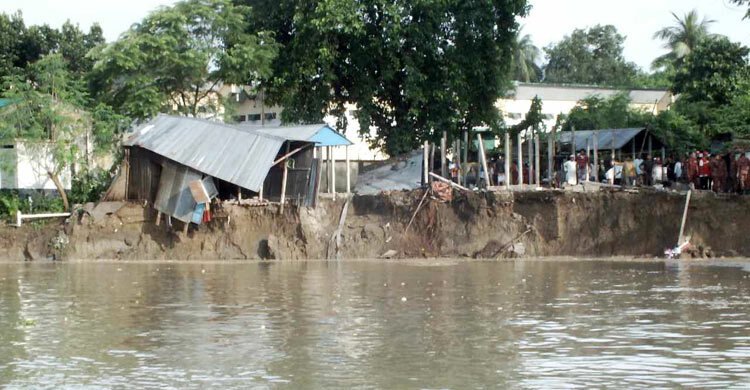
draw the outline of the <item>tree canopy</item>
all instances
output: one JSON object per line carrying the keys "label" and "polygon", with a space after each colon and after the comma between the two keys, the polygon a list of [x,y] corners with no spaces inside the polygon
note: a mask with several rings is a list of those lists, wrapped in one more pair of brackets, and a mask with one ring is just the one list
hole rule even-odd
{"label": "tree canopy", "polygon": [[522,34],[522,30],[520,29],[515,33],[514,40],[514,44],[512,53],[511,74],[512,78],[517,81],[528,82],[537,82],[541,80],[542,74],[542,70],[538,63],[541,56],[541,51],[533,42],[530,35],[526,34]]}
{"label": "tree canopy", "polygon": [[4,13],[0,14],[0,77],[3,77],[24,72],[29,65],[37,61],[47,54],[59,53],[65,61],[65,65],[73,77],[81,78],[92,68],[92,61],[85,57],[89,51],[104,42],[101,28],[97,24],[93,25],[88,33],[83,32],[80,28],[69,21],[65,22],[59,30],[50,27],[46,25],[27,27],[20,12],[9,15]]}
{"label": "tree canopy", "polygon": [[348,103],[357,105],[356,115],[362,134],[369,135],[371,126],[377,127],[376,135],[369,138],[371,144],[393,155],[411,150],[425,140],[438,138],[441,130],[447,130],[452,136],[478,125],[496,125],[500,119],[494,102],[506,91],[517,16],[524,15],[528,9],[526,0],[493,1],[483,0],[410,1],[404,0],[353,0],[293,1],[245,0],[255,11],[250,17],[251,31],[274,30],[281,49],[273,67],[273,77],[264,84],[270,99],[285,106],[284,119],[288,121],[318,121],[326,114],[336,115],[343,126]]}
{"label": "tree canopy", "polygon": [[545,50],[548,61],[545,67],[545,82],[554,83],[569,83],[614,86],[630,86],[637,74],[637,67],[634,63],[626,61],[623,54],[623,46],[625,39],[613,25],[599,25],[586,29],[575,29],[571,35],[566,36],[559,42],[548,46]]}
{"label": "tree canopy", "polygon": [[169,7],[160,8],[149,15],[122,35],[117,41],[102,48],[91,55],[96,61],[91,77],[96,98],[112,106],[117,112],[136,119],[147,118],[159,112],[172,112],[184,115],[197,116],[201,111],[218,112],[220,108],[216,87],[223,83],[249,84],[255,80],[269,75],[271,62],[277,51],[272,35],[263,31],[247,34],[245,22],[251,12],[248,7],[233,4],[230,0],[186,0]]}
{"label": "tree canopy", "polygon": [[716,21],[706,18],[700,19],[696,10],[692,10],[681,17],[674,13],[672,15],[675,21],[674,25],[662,28],[654,34],[654,38],[665,41],[664,47],[670,51],[668,53],[657,58],[653,62],[653,66],[657,68],[667,66],[673,66],[677,67],[687,55],[691,53],[703,40],[713,37],[709,32],[709,26]]}

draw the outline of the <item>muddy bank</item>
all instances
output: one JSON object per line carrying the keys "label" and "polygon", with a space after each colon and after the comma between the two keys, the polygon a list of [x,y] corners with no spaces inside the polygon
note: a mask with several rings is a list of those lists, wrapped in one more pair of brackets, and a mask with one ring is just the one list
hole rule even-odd
{"label": "muddy bank", "polygon": [[[84,212],[62,224],[48,224],[44,226],[4,227],[0,244],[0,258],[7,260],[59,258],[64,259],[270,259],[376,258],[386,254],[400,258],[445,257],[491,258],[517,256],[657,256],[676,243],[685,195],[655,192],[651,193],[599,192],[594,193],[538,192],[456,194],[456,198],[447,204],[431,199],[417,215],[409,231],[405,229],[422,195],[421,190],[369,196],[356,196],[351,199],[340,234],[336,234],[345,200],[325,201],[316,209],[287,208],[282,215],[276,206],[254,207],[225,204],[223,218],[184,234],[181,229],[155,225],[156,215],[150,208],[137,204],[126,204],[111,214],[94,217]],[[686,231],[694,244],[710,248],[715,256],[750,256],[747,226],[750,219],[750,197],[718,197],[708,192],[693,195]]]}

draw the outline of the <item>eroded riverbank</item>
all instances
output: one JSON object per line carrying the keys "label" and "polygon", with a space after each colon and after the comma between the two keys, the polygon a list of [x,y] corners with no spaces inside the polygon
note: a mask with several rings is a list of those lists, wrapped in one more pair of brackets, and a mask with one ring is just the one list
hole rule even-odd
{"label": "eroded riverbank", "polygon": [[[229,259],[322,259],[332,257],[351,259],[378,258],[387,253],[396,258],[452,257],[495,258],[517,256],[654,257],[676,243],[685,195],[661,192],[636,193],[618,192],[577,193],[560,191],[458,194],[449,204],[431,199],[416,216],[407,233],[406,228],[422,196],[421,190],[368,196],[356,196],[351,199],[340,234],[336,234],[345,200],[325,201],[315,209],[288,208],[281,214],[276,206],[253,207],[225,204],[224,217],[186,233],[155,224],[156,216],[152,209],[134,203],[126,204],[111,214],[94,217],[84,213],[60,225],[3,227],[0,258],[8,260],[55,258],[66,259]],[[750,219],[750,198],[737,196],[718,197],[710,193],[698,193],[693,195],[686,231],[695,245],[710,249],[714,256],[750,256],[750,244],[745,226]]]}

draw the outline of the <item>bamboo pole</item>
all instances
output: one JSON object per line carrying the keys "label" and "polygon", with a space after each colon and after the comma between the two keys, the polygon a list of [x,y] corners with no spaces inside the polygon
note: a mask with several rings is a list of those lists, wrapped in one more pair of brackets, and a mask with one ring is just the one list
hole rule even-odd
{"label": "bamboo pole", "polygon": [[336,172],[335,168],[336,162],[335,157],[333,153],[333,147],[331,147],[331,165],[332,181],[331,179],[332,185],[333,198],[335,201],[337,192],[336,189]]}
{"label": "bamboo pole", "polygon": [[[590,172],[589,165],[590,164],[586,163],[585,172],[586,176],[585,178],[585,182],[589,182],[590,180]],[[587,138],[586,143],[586,158],[587,156],[587,159],[590,154],[590,139]]]}
{"label": "bamboo pole", "polygon": [[349,146],[348,144],[345,148],[346,171],[346,191],[347,195],[351,195],[351,170],[350,163],[351,163],[349,155]]}
{"label": "bamboo pole", "polygon": [[519,185],[523,185],[523,164],[522,147],[522,143],[521,132],[519,132],[517,136],[517,143],[518,141],[517,149],[518,157],[517,155],[518,173],[518,183]]}
{"label": "bamboo pole", "polygon": [[682,244],[683,236],[687,218],[689,205],[691,199],[691,195],[692,191],[688,189],[688,191],[684,208],[683,216],[682,218],[680,230],[677,243],[677,247],[678,247]]}
{"label": "bamboo pole", "polygon": [[429,142],[425,140],[423,150],[423,184],[428,186],[429,182],[429,174],[428,176],[429,170],[428,160],[429,156]]}
{"label": "bamboo pole", "polygon": [[572,135],[571,144],[571,152],[574,157],[576,154],[576,131],[574,126],[572,127],[571,128]]}
{"label": "bamboo pole", "polygon": [[467,188],[458,184],[452,182],[452,181],[442,177],[434,173],[430,172],[429,175],[433,178],[439,181],[441,181],[450,184],[452,187],[457,188],[464,191],[472,191]]}
{"label": "bamboo pole", "polygon": [[595,182],[598,182],[599,178],[599,171],[598,150],[598,131],[594,131],[593,133],[593,137],[594,159],[594,172]]}
{"label": "bamboo pole", "polygon": [[547,160],[548,166],[548,181],[550,188],[553,184],[554,164],[554,139],[553,141],[554,135],[554,131],[548,139],[548,162]]}
{"label": "bamboo pole", "polygon": [[540,135],[536,133],[535,140],[535,183],[537,186],[541,186],[541,182],[540,163],[541,165],[540,156]]}
{"label": "bamboo pole", "polygon": [[447,131],[443,131],[442,133],[441,142],[441,160],[440,164],[441,168],[441,174],[444,178],[448,176],[446,164],[445,164],[447,156]]}
{"label": "bamboo pole", "polygon": [[505,186],[509,191],[510,187],[512,178],[510,166],[512,157],[511,152],[511,141],[510,134],[506,129],[505,136],[504,144],[505,158],[504,164],[505,176]]}
{"label": "bamboo pole", "polygon": [[454,152],[454,160],[456,164],[457,174],[457,182],[460,183],[462,182],[462,169],[461,169],[463,166],[461,160],[461,141],[460,139],[456,139],[454,145],[455,143]]}
{"label": "bamboo pole", "polygon": [[[286,192],[288,173],[288,164],[285,159],[283,162],[283,169],[282,182],[281,191],[280,204],[281,202],[280,209],[280,213],[284,212],[285,203],[286,199]],[[288,154],[289,150],[289,144],[287,141],[286,151]]]}
{"label": "bamboo pole", "polygon": [[486,186],[488,187],[492,185],[492,182],[488,168],[484,147],[483,140],[481,134],[477,132],[477,139],[479,143],[479,154],[481,159],[482,167],[483,167],[486,179]]}
{"label": "bamboo pole", "polygon": [[[463,130],[463,148],[464,146],[463,155],[463,163],[467,168],[468,166],[468,161],[469,139],[469,134],[467,130]],[[463,185],[466,185],[467,177],[469,175],[465,175]]]}
{"label": "bamboo pole", "polygon": [[533,179],[534,177],[532,170],[534,169],[534,160],[533,141],[533,137],[532,130],[530,127],[527,131],[527,142],[528,160],[529,166],[528,179],[530,186],[535,184]]}

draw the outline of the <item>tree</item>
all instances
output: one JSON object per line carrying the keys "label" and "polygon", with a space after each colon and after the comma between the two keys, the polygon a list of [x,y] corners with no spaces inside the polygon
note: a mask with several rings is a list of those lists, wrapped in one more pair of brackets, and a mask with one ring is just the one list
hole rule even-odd
{"label": "tree", "polygon": [[555,83],[570,83],[600,85],[620,87],[630,86],[637,73],[637,66],[633,63],[625,61],[623,54],[623,45],[626,38],[619,34],[613,25],[597,25],[587,30],[579,29],[574,30],[572,34],[563,38],[560,42],[548,46],[545,50],[548,61],[544,70],[545,75],[544,82]]}
{"label": "tree", "polygon": [[748,6],[748,10],[744,18],[746,19],[750,19],[750,0],[729,0],[733,3],[739,6],[743,6],[747,4]]}
{"label": "tree", "polygon": [[511,74],[514,80],[525,82],[537,82],[541,79],[542,73],[541,68],[537,65],[541,52],[539,48],[534,45],[530,35],[521,33],[522,29],[519,29],[515,34],[512,55]]}
{"label": "tree", "polygon": [[608,98],[603,98],[597,95],[586,98],[578,102],[568,115],[563,125],[563,131],[569,130],[573,127],[580,130],[590,130],[612,128],[624,128],[644,126],[650,114],[630,108],[630,97],[625,93],[621,93]]}
{"label": "tree", "polygon": [[250,35],[245,30],[250,8],[234,4],[229,0],[187,0],[176,3],[173,7],[160,8],[132,27],[117,41],[92,53],[95,63],[91,79],[98,100],[109,104],[119,113],[138,119],[148,118],[159,112],[170,112],[188,116],[199,116],[202,112],[215,113],[220,110],[221,104],[217,96],[216,87],[223,83],[247,84],[263,76],[269,76],[271,61],[276,53],[276,46],[270,34],[262,30]]}
{"label": "tree", "polygon": [[348,104],[357,105],[356,115],[363,135],[369,136],[372,126],[378,129],[369,142],[392,156],[414,149],[425,140],[436,140],[443,129],[452,137],[481,124],[496,126],[500,118],[494,103],[506,90],[517,16],[525,14],[528,8],[526,0],[493,1],[483,0],[410,1],[404,0],[328,0],[316,1],[294,0],[243,0],[255,10],[248,23],[252,32],[266,29],[278,32],[276,38],[282,47],[273,67],[273,76],[263,84],[270,100],[284,106],[283,121],[318,121],[328,114],[337,115],[339,128],[345,126]]}
{"label": "tree", "polygon": [[55,185],[62,199],[65,209],[69,210],[68,198],[60,177],[64,171],[70,169],[80,158],[78,145],[91,126],[81,108],[85,96],[68,72],[66,63],[60,54],[52,54],[44,57],[30,66],[36,76],[34,82],[17,75],[5,77],[5,97],[11,99],[14,103],[0,112],[0,139],[22,139],[27,149],[36,156],[35,162],[44,170]]}
{"label": "tree", "polygon": [[748,60],[749,49],[724,37],[701,42],[685,59],[683,65],[677,72],[674,80],[673,91],[678,94],[682,94],[681,100],[692,102],[706,102],[709,106],[716,107],[729,104],[737,94],[746,92],[749,85],[750,71]]}
{"label": "tree", "polygon": [[705,39],[713,37],[709,32],[709,26],[716,21],[706,18],[700,19],[696,10],[692,10],[681,18],[673,12],[672,14],[676,23],[672,26],[666,27],[658,31],[654,35],[654,39],[665,40],[665,46],[670,52],[657,58],[653,62],[653,67],[658,68],[670,65],[674,65],[678,67],[682,60],[696,48],[698,44]]}

